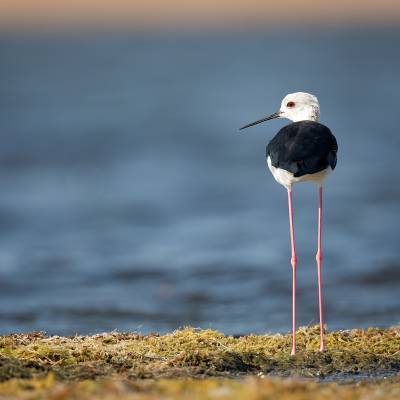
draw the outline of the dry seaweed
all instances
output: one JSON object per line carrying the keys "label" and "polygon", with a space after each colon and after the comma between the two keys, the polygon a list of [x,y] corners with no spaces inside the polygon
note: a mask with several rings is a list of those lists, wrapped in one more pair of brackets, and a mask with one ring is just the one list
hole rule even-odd
{"label": "dry seaweed", "polygon": [[4,336],[0,337],[0,382],[15,378],[41,378],[52,372],[58,380],[70,380],[100,379],[117,375],[125,379],[176,378],[238,377],[256,374],[285,376],[322,377],[337,374],[379,373],[386,371],[400,371],[400,328],[356,330],[331,332],[326,335],[327,352],[318,353],[319,342],[318,327],[300,329],[297,336],[298,352],[294,357],[290,355],[291,335],[250,335],[237,338],[209,330],[201,330],[186,328],[167,335],[141,335],[125,333],[110,333],[91,336],[53,337],[35,333]]}

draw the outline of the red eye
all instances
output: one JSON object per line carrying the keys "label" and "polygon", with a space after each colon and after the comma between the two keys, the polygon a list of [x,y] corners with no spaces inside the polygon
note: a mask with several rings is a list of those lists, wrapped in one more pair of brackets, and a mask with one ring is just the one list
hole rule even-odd
{"label": "red eye", "polygon": [[291,101],[290,101],[285,105],[289,108],[293,108],[295,106],[295,102]]}

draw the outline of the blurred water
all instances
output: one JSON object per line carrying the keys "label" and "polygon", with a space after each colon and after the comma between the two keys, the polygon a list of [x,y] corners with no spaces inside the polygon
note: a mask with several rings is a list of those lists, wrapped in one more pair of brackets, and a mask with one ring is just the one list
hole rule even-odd
{"label": "blurred water", "polygon": [[[164,332],[186,325],[216,329],[232,334],[289,331],[291,320],[291,275],[286,193],[271,177],[265,166],[265,145],[285,122],[275,121],[239,134],[238,127],[277,109],[284,94],[302,89],[317,94],[322,105],[322,122],[331,127],[339,142],[338,167],[326,186],[324,280],[328,329],[400,324],[399,213],[399,155],[400,54],[398,50],[400,30],[390,29],[377,31],[283,32],[263,32],[224,34],[116,34],[60,36],[0,36],[0,333],[40,330],[61,334],[90,333],[114,329]],[[298,308],[300,325],[318,322],[315,261],[317,193],[312,185],[297,185],[294,194],[299,259]]]}

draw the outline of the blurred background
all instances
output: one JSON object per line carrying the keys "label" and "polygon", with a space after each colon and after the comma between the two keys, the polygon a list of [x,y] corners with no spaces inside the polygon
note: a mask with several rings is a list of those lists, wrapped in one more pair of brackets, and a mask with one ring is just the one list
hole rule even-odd
{"label": "blurred background", "polygon": [[[118,0],[111,2],[5,0],[0,8],[0,333],[43,330],[53,334],[92,333],[113,330],[164,333],[185,325],[217,329],[229,334],[289,332],[291,321],[291,275],[286,191],[274,181],[266,167],[265,145],[286,122],[278,119],[239,134],[238,127],[277,110],[285,93],[304,90],[319,96],[323,122],[330,127],[339,142],[338,165],[325,188],[325,257],[324,270],[326,317],[328,329],[395,325],[400,323],[399,178],[400,5],[396,0],[319,2],[288,0],[281,4],[267,0],[186,2],[182,0],[143,2]],[[316,266],[317,192],[313,185],[296,185],[294,195],[295,225],[298,244],[298,309],[300,326],[318,323]]]}

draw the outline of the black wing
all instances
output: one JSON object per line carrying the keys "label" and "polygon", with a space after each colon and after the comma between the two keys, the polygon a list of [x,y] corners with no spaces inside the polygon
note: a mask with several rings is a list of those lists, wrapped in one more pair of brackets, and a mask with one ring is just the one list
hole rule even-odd
{"label": "black wing", "polygon": [[269,156],[274,167],[283,169],[293,173],[295,177],[316,173],[325,169],[329,166],[334,169],[336,165],[338,145],[336,140],[329,128],[319,123],[311,121],[300,121],[288,125],[282,128],[267,146],[267,157]]}

